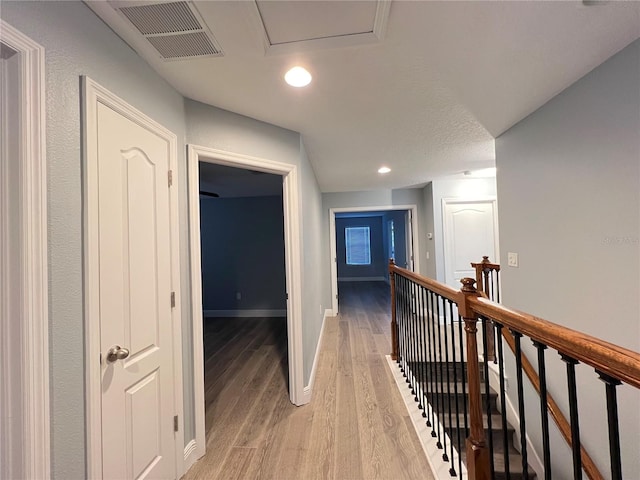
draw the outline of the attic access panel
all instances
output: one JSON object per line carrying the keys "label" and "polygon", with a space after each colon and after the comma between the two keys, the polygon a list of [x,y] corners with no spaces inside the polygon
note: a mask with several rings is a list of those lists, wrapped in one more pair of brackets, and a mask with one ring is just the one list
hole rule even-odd
{"label": "attic access panel", "polygon": [[264,32],[267,53],[288,53],[323,48],[337,48],[383,41],[391,0],[339,1],[314,0],[301,2],[295,2],[279,0],[255,0],[254,4]]}

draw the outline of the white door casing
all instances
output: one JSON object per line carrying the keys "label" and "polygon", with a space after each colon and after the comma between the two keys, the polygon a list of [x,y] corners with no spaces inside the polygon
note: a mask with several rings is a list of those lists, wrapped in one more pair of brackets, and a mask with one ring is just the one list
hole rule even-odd
{"label": "white door casing", "polygon": [[498,255],[497,203],[495,197],[486,199],[443,199],[443,232],[445,279],[445,283],[453,288],[457,289],[461,288],[460,279],[467,277],[475,278],[475,272],[469,263],[474,262],[480,262],[483,255],[488,255],[495,261]]}
{"label": "white door casing", "polygon": [[203,330],[200,227],[199,186],[199,161],[207,162],[279,175],[283,176],[283,199],[286,283],[287,293],[287,323],[289,388],[290,400],[295,406],[310,402],[310,392],[304,385],[303,353],[302,348],[302,296],[301,277],[302,261],[300,244],[301,238],[301,222],[299,204],[299,185],[296,166],[275,161],[196,145],[188,145],[189,230],[190,238],[191,294],[193,343],[195,434],[195,439],[189,443],[184,453],[185,463],[185,471],[199,458],[205,454],[205,414],[204,403]]}
{"label": "white door casing", "polygon": [[[49,327],[48,306],[47,202],[47,180],[45,126],[45,49],[0,18],[0,42],[14,52],[2,74],[2,126],[3,132],[0,173],[0,289],[0,415],[0,477],[12,477],[50,479]],[[15,108],[11,114],[6,110],[8,97]],[[12,370],[10,375],[13,381],[6,381],[8,368]],[[9,417],[15,418],[17,422],[4,422]],[[16,267],[10,273],[8,265]],[[11,455],[9,462],[5,455]],[[10,142],[5,141],[8,134]]]}
{"label": "white door casing", "polygon": [[[182,470],[183,435],[180,420],[174,432],[174,416],[182,417],[182,395],[179,287],[177,193],[170,180],[176,173],[176,136],[89,79],[83,76],[85,120],[85,280],[87,351],[88,470],[90,478],[176,478]],[[121,347],[118,355],[108,356],[115,347]]]}
{"label": "white door casing", "polygon": [[414,228],[413,223],[413,211],[408,209],[405,213],[405,226],[406,256],[406,264],[405,268],[412,271],[415,271],[414,264],[413,237],[413,232]]}

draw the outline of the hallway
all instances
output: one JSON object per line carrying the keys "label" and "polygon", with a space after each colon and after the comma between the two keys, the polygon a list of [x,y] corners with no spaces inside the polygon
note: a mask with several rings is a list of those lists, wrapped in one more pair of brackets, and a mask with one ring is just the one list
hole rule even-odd
{"label": "hallway", "polygon": [[286,342],[286,322],[282,319],[237,319],[230,323],[208,318],[205,331],[206,377],[205,383],[207,439],[207,454],[184,476],[184,480],[207,479],[317,479],[356,480],[385,479],[389,480],[433,478],[430,469],[403,403],[388,369],[385,357],[389,352],[389,311],[388,286],[382,282],[357,282],[340,284],[340,316],[327,318],[318,364],[312,403],[299,408],[290,404],[287,391]]}

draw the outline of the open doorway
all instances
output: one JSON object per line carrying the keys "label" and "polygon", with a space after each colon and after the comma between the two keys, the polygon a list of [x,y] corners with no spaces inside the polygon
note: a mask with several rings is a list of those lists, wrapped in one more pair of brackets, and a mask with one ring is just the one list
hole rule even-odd
{"label": "open doorway", "polygon": [[[185,397],[193,399],[186,402],[193,408],[193,436],[189,435],[185,440],[188,444],[185,448],[185,471],[204,454],[207,443],[205,437],[205,362],[203,318],[203,277],[201,258],[200,163],[215,164],[279,176],[282,212],[284,245],[285,297],[284,308],[273,304],[263,308],[255,305],[243,309],[253,314],[261,310],[271,315],[286,312],[286,364],[289,401],[298,406],[309,401],[304,389],[302,345],[301,272],[299,190],[297,166],[205,147],[188,145],[190,249],[191,261],[191,319],[193,364],[192,362],[194,384],[185,386]],[[217,314],[224,315],[229,308],[222,303],[216,306],[215,301],[210,309],[218,312],[206,312],[213,319]],[[241,302],[246,298],[241,290],[231,289],[231,302]],[[210,191],[202,195],[213,200],[220,199],[207,193],[221,194],[219,191]],[[261,174],[245,172],[246,176],[258,178]],[[244,398],[247,393],[240,390],[237,396]],[[274,336],[280,342],[283,336]],[[251,252],[245,251],[245,256],[250,256]],[[234,334],[242,333],[235,330]]]}
{"label": "open doorway", "polygon": [[[208,443],[214,443],[229,434],[236,425],[230,420],[234,410],[239,408],[240,393],[249,383],[258,390],[262,382],[278,383],[277,394],[287,396],[288,383],[286,287],[284,233],[284,214],[282,200],[282,175],[232,167],[201,161],[199,165],[200,181],[199,185],[203,323],[205,407],[205,429]],[[226,435],[222,434],[223,427],[230,431]]]}
{"label": "open doorway", "polygon": [[330,240],[332,259],[331,275],[332,279],[333,308],[334,314],[338,314],[341,291],[357,284],[361,287],[366,286],[364,282],[369,282],[372,288],[380,288],[380,282],[389,282],[388,263],[391,257],[400,267],[417,270],[417,256],[413,254],[417,248],[415,234],[416,230],[416,205],[393,206],[348,208],[334,208],[330,210]]}

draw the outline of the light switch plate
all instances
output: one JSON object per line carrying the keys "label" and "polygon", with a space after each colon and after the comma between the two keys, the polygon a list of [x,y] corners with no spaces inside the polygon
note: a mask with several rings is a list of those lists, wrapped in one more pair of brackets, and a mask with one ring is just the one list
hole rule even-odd
{"label": "light switch plate", "polygon": [[518,253],[508,252],[508,259],[507,257],[508,262],[508,266],[513,267],[518,267]]}

